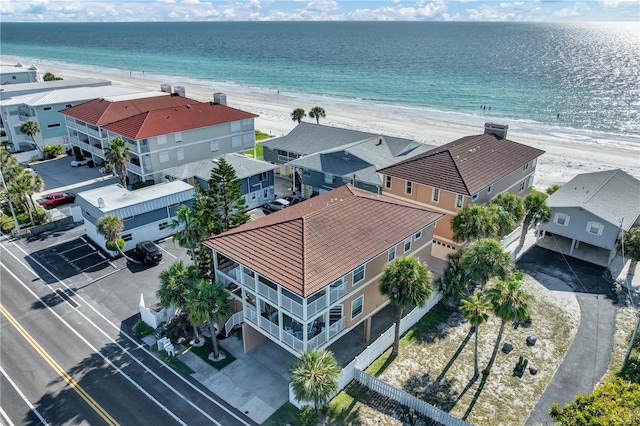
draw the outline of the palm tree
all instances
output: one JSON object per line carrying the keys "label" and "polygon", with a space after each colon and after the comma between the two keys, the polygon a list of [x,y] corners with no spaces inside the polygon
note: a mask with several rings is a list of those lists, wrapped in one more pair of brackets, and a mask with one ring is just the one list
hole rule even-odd
{"label": "palm tree", "polygon": [[451,221],[451,227],[453,234],[453,239],[459,242],[475,240],[479,238],[486,238],[495,237],[497,234],[496,226],[491,216],[485,207],[480,205],[470,204],[461,209]]}
{"label": "palm tree", "polygon": [[291,116],[292,120],[297,122],[300,123],[302,119],[306,116],[305,110],[301,108],[297,108],[292,112]]}
{"label": "palm tree", "polygon": [[16,158],[9,152],[4,150],[0,150],[0,171],[5,178],[5,179],[9,180],[9,176],[13,169],[18,167],[18,162]]}
{"label": "palm tree", "polygon": [[489,201],[488,205],[490,206],[494,205],[499,206],[508,213],[514,222],[515,223],[519,223],[523,219],[524,215],[524,206],[523,199],[514,195],[510,193],[503,193],[498,195]]}
{"label": "palm tree", "polygon": [[30,176],[28,188],[28,193],[29,199],[34,210],[37,211],[37,208],[33,199],[33,194],[41,192],[44,190],[44,182],[41,176],[33,174],[28,172],[24,172],[25,174]]}
{"label": "palm tree", "polygon": [[310,118],[315,118],[317,122],[317,124],[319,124],[319,120],[320,118],[324,118],[326,117],[326,113],[324,109],[323,108],[319,106],[315,106],[310,110],[309,115]]}
{"label": "palm tree", "polygon": [[498,205],[490,205],[486,207],[487,214],[491,217],[496,234],[494,237],[501,237],[507,233],[514,228],[515,222],[511,214],[502,207]]}
{"label": "palm tree", "polygon": [[629,268],[627,274],[631,276],[635,274],[635,270],[640,259],[640,227],[634,227],[625,233],[623,239],[622,238],[623,255],[629,257],[631,260]]}
{"label": "palm tree", "polygon": [[546,201],[547,196],[540,192],[534,191],[525,197],[524,204],[525,214],[522,227],[522,232],[519,243],[520,247],[524,245],[526,234],[530,225],[540,222],[546,222],[550,219],[551,212],[550,208],[547,206]]}
{"label": "palm tree", "polygon": [[487,296],[492,306],[493,313],[501,320],[501,324],[496,342],[489,362],[483,373],[484,377],[488,375],[495,360],[502,337],[506,323],[515,320],[524,320],[530,317],[528,302],[532,297],[527,291],[522,288],[523,273],[516,273],[510,277],[508,281],[501,280],[492,288],[487,291]]}
{"label": "palm tree", "polygon": [[489,316],[488,313],[491,308],[490,302],[485,299],[485,295],[482,293],[477,293],[467,299],[463,300],[460,309],[463,309],[463,315],[470,323],[473,329],[475,335],[474,358],[474,379],[479,376],[478,359],[478,342],[479,326],[487,321]]}
{"label": "palm tree", "polygon": [[437,290],[442,294],[444,300],[454,301],[458,301],[465,298],[469,295],[469,288],[470,278],[468,272],[460,266],[460,262],[462,257],[463,251],[462,250],[447,254],[447,264],[443,273],[443,276],[438,278],[436,281]]}
{"label": "palm tree", "polygon": [[325,405],[330,398],[337,393],[338,389],[337,384],[341,374],[341,370],[335,358],[331,352],[324,350],[318,350],[314,349],[300,353],[300,358],[290,370],[291,381],[294,394],[296,399],[300,401],[312,401],[316,411]]}
{"label": "palm tree", "polygon": [[552,186],[545,189],[545,193],[548,195],[551,195],[556,192],[561,188],[561,185],[559,184],[553,184]]}
{"label": "palm tree", "polygon": [[33,175],[18,167],[13,167],[11,171],[10,183],[7,189],[7,195],[11,201],[12,201],[16,204],[21,205],[28,214],[30,219],[31,225],[35,225],[35,223],[32,212],[32,207],[33,201],[30,196]]}
{"label": "palm tree", "polygon": [[37,143],[34,136],[42,131],[37,123],[29,120],[23,123],[20,128],[21,132],[31,137],[32,140],[41,154],[43,153],[41,148]]}
{"label": "palm tree", "polygon": [[128,186],[126,182],[127,178],[126,162],[130,160],[130,156],[129,154],[131,150],[122,138],[114,138],[104,150],[105,154],[105,158],[108,163],[112,164],[121,181],[121,185],[125,188]]}
{"label": "palm tree", "polygon": [[397,316],[395,326],[395,336],[391,357],[398,356],[399,346],[400,322],[402,318],[403,310],[412,306],[423,306],[432,295],[433,289],[430,284],[432,277],[427,265],[421,262],[416,257],[400,257],[387,264],[380,279],[379,289],[381,293],[389,298],[390,302],[397,306]]}
{"label": "palm tree", "polygon": [[205,235],[205,230],[200,219],[197,214],[186,205],[181,205],[176,212],[177,219],[172,219],[169,223],[169,228],[174,229],[178,229],[172,237],[173,241],[178,243],[182,247],[188,248],[190,250],[193,263],[196,264],[196,250]]}
{"label": "palm tree", "polygon": [[230,310],[229,295],[221,284],[203,279],[199,279],[196,283],[195,288],[189,293],[187,305],[189,312],[189,319],[192,324],[201,324],[208,321],[210,327],[213,355],[212,361],[216,361],[220,359],[220,355],[216,333],[214,325],[218,323],[219,319],[228,315]]}
{"label": "palm tree", "polygon": [[506,280],[510,274],[512,267],[510,254],[504,250],[499,242],[491,238],[487,238],[475,242],[465,249],[460,262],[462,268],[466,270],[472,280],[480,283],[482,290],[491,278],[496,277]]}
{"label": "palm tree", "polygon": [[129,261],[136,263],[141,263],[136,260],[132,259],[125,255],[122,249],[124,246],[124,241],[121,239],[120,234],[124,228],[124,223],[120,218],[114,215],[108,214],[99,218],[96,224],[98,233],[104,237],[107,242],[106,247],[109,250],[113,250],[108,247],[110,246],[115,247],[115,250]]}

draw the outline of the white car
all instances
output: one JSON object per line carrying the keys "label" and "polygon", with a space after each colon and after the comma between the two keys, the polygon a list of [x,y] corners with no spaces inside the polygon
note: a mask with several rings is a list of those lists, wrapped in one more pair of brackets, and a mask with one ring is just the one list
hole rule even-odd
{"label": "white car", "polygon": [[77,167],[85,165],[87,165],[91,159],[89,158],[83,158],[82,160],[78,160],[78,159],[72,161],[71,164],[72,167]]}
{"label": "white car", "polygon": [[281,210],[291,205],[290,204],[287,200],[281,198],[273,201],[267,204],[267,207],[272,210]]}

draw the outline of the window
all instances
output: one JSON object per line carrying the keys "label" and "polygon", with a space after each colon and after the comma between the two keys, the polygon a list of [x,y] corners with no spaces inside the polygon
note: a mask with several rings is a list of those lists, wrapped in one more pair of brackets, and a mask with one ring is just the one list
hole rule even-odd
{"label": "window", "polygon": [[233,136],[232,139],[232,147],[237,148],[242,146],[242,137],[240,136]]}
{"label": "window", "polygon": [[125,242],[127,241],[131,241],[132,239],[132,234],[124,234],[126,235],[122,235],[121,237]]}
{"label": "window", "polygon": [[396,249],[397,248],[393,247],[388,251],[388,262],[392,262],[395,258],[396,253]]}
{"label": "window", "polygon": [[390,176],[386,176],[385,181],[385,188],[387,189],[391,189],[392,183],[392,177]]}
{"label": "window", "polygon": [[410,195],[412,192],[412,182],[408,181],[406,183],[406,194]]}
{"label": "window", "polygon": [[353,278],[352,285],[355,285],[360,282],[364,279],[365,271],[365,265],[362,265],[353,270]]}
{"label": "window", "polygon": [[417,232],[414,237],[416,240],[420,239],[422,235],[422,230],[421,230]]}
{"label": "window", "polygon": [[167,139],[166,135],[158,135],[157,138],[157,144],[160,145],[166,144],[167,140]]}
{"label": "window", "polygon": [[410,237],[406,239],[404,243],[404,253],[407,253],[411,248],[411,237]]}
{"label": "window", "polygon": [[268,198],[268,191],[269,190],[265,189],[263,191],[263,198],[266,199]]}
{"label": "window", "polygon": [[463,196],[460,194],[458,194],[456,198],[456,208],[461,209],[463,205]]}
{"label": "window", "polygon": [[600,223],[592,221],[588,221],[586,231],[591,234],[598,235],[602,235],[604,226]]}
{"label": "window", "polygon": [[52,109],[52,107],[44,107],[43,109],[44,111],[48,111]]}
{"label": "window", "polygon": [[524,190],[526,185],[526,181],[522,181],[519,188],[519,192],[525,191]]}
{"label": "window", "polygon": [[490,185],[487,190],[487,194],[491,194],[492,192],[492,187],[494,186]]}
{"label": "window", "polygon": [[159,159],[160,163],[164,163],[169,161],[169,153],[165,151],[166,152],[160,152],[159,155]]}
{"label": "window", "polygon": [[554,222],[559,225],[564,226],[568,226],[568,225],[570,218],[571,217],[564,213],[556,213],[554,218]]}
{"label": "window", "polygon": [[182,143],[182,133],[180,132],[178,132],[174,134],[175,139],[175,143]]}
{"label": "window", "polygon": [[169,227],[169,222],[163,222],[158,225],[159,230],[163,230]]}
{"label": "window", "polygon": [[232,121],[231,124],[231,131],[234,132],[240,131],[242,128],[242,122],[240,121]]}
{"label": "window", "polygon": [[524,171],[528,170],[529,166],[529,163],[526,163],[523,167],[522,171],[523,170]]}
{"label": "window", "polygon": [[218,151],[219,147],[219,142],[216,140],[212,140],[214,141],[210,141],[210,150],[211,152],[215,152]]}
{"label": "window", "polygon": [[67,108],[71,108],[73,106],[70,104],[64,106]]}
{"label": "window", "polygon": [[476,201],[479,197],[479,194],[477,193],[472,196],[472,201]]}
{"label": "window", "polygon": [[351,306],[351,318],[352,320],[358,316],[363,312],[363,307],[364,295],[359,296],[359,297],[352,301]]}
{"label": "window", "polygon": [[263,172],[259,174],[259,181],[263,181],[267,180],[267,173],[265,172]]}
{"label": "window", "polygon": [[433,202],[439,203],[439,188],[433,188],[432,198]]}
{"label": "window", "polygon": [[182,148],[178,148],[177,150],[176,148],[177,160],[179,161],[184,160],[184,149]]}
{"label": "window", "polygon": [[49,128],[54,128],[59,127],[62,125],[59,123],[54,123],[56,124],[50,124],[46,126]]}
{"label": "window", "polygon": [[252,192],[251,194],[251,198],[252,200],[256,200],[257,196],[257,193],[256,192]]}

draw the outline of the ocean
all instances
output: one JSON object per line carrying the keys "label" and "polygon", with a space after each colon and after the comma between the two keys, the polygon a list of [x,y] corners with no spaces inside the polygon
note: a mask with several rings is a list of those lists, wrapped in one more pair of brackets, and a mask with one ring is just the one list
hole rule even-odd
{"label": "ocean", "polygon": [[3,23],[1,31],[1,54],[72,64],[89,69],[108,68],[123,72],[142,72],[236,85],[240,88],[269,89],[301,94],[320,95],[381,105],[413,107],[442,114],[457,114],[494,120],[557,126],[573,131],[591,132],[640,142],[640,58],[640,23],[491,23],[445,22],[165,22],[161,23]]}

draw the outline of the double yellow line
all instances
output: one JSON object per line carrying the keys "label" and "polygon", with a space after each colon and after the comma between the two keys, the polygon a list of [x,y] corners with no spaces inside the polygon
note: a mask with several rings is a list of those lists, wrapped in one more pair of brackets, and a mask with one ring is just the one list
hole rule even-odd
{"label": "double yellow line", "polygon": [[6,309],[3,305],[0,304],[0,313],[5,316],[8,320],[23,337],[69,386],[100,416],[104,419],[107,424],[113,426],[119,426],[119,423],[100,405],[61,367],[55,361],[16,320]]}

